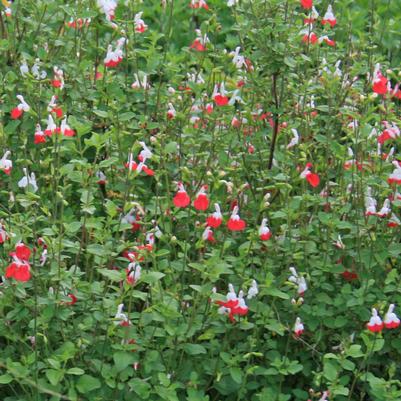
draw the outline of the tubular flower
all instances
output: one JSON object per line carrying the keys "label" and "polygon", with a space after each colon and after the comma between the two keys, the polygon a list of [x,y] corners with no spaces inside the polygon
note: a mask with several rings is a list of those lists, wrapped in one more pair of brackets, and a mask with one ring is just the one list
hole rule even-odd
{"label": "tubular flower", "polygon": [[300,296],[303,296],[305,292],[307,289],[307,284],[305,278],[301,276],[299,276],[295,268],[294,267],[290,267],[289,269],[291,273],[291,276],[287,280],[297,285],[298,287],[297,291]]}
{"label": "tubular flower", "polygon": [[176,111],[172,103],[168,103],[168,105],[167,118],[171,120],[171,119],[175,118],[176,114]]}
{"label": "tubular flower", "polygon": [[134,16],[134,20],[135,30],[137,33],[142,33],[146,31],[148,27],[143,20],[144,19],[141,19],[143,12],[139,12]]}
{"label": "tubular flower", "polygon": [[312,5],[312,10],[310,15],[306,18],[304,20],[304,24],[312,24],[318,19],[319,15],[319,14],[315,7],[313,6]]}
{"label": "tubular flower", "polygon": [[297,317],[293,328],[293,331],[296,337],[300,337],[303,334],[304,330],[304,326],[299,317]]}
{"label": "tubular flower", "polygon": [[33,171],[29,176],[28,170],[25,168],[23,168],[24,176],[18,183],[18,187],[22,188],[26,188],[30,185],[32,189],[33,192],[37,192],[38,188],[36,180],[35,174]]}
{"label": "tubular flower", "polygon": [[152,151],[149,149],[145,143],[145,142],[140,141],[139,143],[142,147],[142,150],[138,156],[138,160],[141,162],[143,162],[147,159],[151,159],[153,155]]}
{"label": "tubular flower", "polygon": [[48,105],[47,110],[50,113],[54,113],[58,119],[63,117],[63,112],[61,108],[57,106],[57,96],[55,95],[53,95]]}
{"label": "tubular flower", "polygon": [[259,237],[262,241],[266,241],[270,239],[272,235],[271,231],[270,230],[268,226],[267,228],[267,218],[263,218],[262,221],[261,225],[259,229]]}
{"label": "tubular flower", "polygon": [[199,52],[203,52],[206,51],[206,46],[210,41],[207,35],[208,34],[205,34],[202,36],[201,30],[197,29],[195,30],[197,38],[194,40],[190,46],[190,49],[193,49]]}
{"label": "tubular flower", "polygon": [[133,155],[131,152],[129,155],[128,162],[124,165],[132,171],[136,171],[139,173],[143,171],[146,175],[150,176],[154,176],[155,172],[151,169],[145,164],[146,160],[146,159],[137,163],[133,160]]}
{"label": "tubular flower", "polygon": [[229,99],[227,95],[227,91],[225,89],[225,85],[223,81],[220,85],[216,84],[213,92],[212,97],[217,106],[224,106],[228,104],[229,104]]}
{"label": "tubular flower", "polygon": [[240,291],[237,298],[233,285],[229,283],[229,291],[226,296],[226,301],[215,301],[220,307],[218,311],[221,314],[228,314],[230,321],[234,323],[235,321],[235,315],[241,316],[245,316],[248,312],[248,308],[245,302],[243,291]]}
{"label": "tubular flower", "polygon": [[390,304],[388,311],[385,315],[384,320],[384,326],[388,329],[394,329],[399,327],[400,325],[400,320],[394,312],[393,313],[395,306],[394,304]]}
{"label": "tubular flower", "polygon": [[214,234],[210,227],[208,225],[202,234],[202,239],[205,241],[211,242],[212,243],[216,242],[215,237],[214,239]]}
{"label": "tubular flower", "polygon": [[401,224],[401,222],[399,218],[393,213],[390,218],[387,224],[388,227],[392,228],[399,227]]}
{"label": "tubular flower", "polygon": [[117,1],[115,0],[97,0],[97,4],[101,11],[105,14],[106,18],[108,21],[112,21],[115,17],[115,10],[117,7]]}
{"label": "tubular flower", "polygon": [[47,122],[47,126],[44,132],[45,135],[47,136],[51,136],[56,133],[58,133],[60,129],[59,129],[55,123],[51,114],[49,114]]}
{"label": "tubular flower", "polygon": [[17,95],[16,97],[20,102],[11,112],[11,117],[12,119],[16,119],[20,118],[23,114],[24,112],[28,112],[30,110],[30,106],[26,103],[22,95]]}
{"label": "tubular flower", "polygon": [[30,250],[27,246],[22,243],[17,243],[15,250],[11,255],[13,258],[13,262],[6,268],[5,277],[8,278],[13,278],[18,281],[24,282],[29,281],[31,277],[29,259],[31,254]]}
{"label": "tubular flower", "polygon": [[389,199],[385,199],[385,200],[382,207],[378,213],[377,211],[377,216],[383,218],[388,216],[391,212],[391,204]]}
{"label": "tubular flower", "polygon": [[51,82],[53,87],[56,88],[63,89],[64,87],[64,76],[63,71],[56,66],[54,66],[53,69],[54,73],[54,77],[52,81]]}
{"label": "tubular flower", "polygon": [[323,17],[322,22],[323,25],[328,24],[333,28],[336,24],[337,22],[336,17],[335,17],[333,12],[332,5],[328,5],[327,11],[326,12]]}
{"label": "tubular flower", "polygon": [[331,39],[326,35],[323,36],[318,39],[319,43],[320,44],[324,42],[329,46],[334,47],[336,43],[335,42],[335,41]]}
{"label": "tubular flower", "polygon": [[131,285],[135,285],[136,282],[140,279],[141,275],[141,266],[136,262],[131,262],[128,266],[127,271],[126,269],[127,278],[127,282]]}
{"label": "tubular flower", "polygon": [[207,224],[209,227],[216,228],[220,226],[222,222],[222,216],[219,205],[216,203],[214,204],[215,208],[215,212],[207,217]]}
{"label": "tubular flower", "polygon": [[72,129],[70,127],[67,123],[67,117],[65,117],[61,123],[60,130],[61,133],[65,136],[70,137],[75,136],[75,131]]}
{"label": "tubular flower", "polygon": [[372,88],[375,93],[383,95],[387,93],[388,89],[388,79],[382,75],[381,71],[380,70],[380,64],[376,64],[373,75],[372,86]]}
{"label": "tubular flower", "polygon": [[401,133],[399,128],[396,124],[387,122],[388,121],[383,121],[383,125],[385,126],[385,130],[378,136],[378,143],[382,145],[383,144],[387,141],[393,139],[397,139],[400,135]]}
{"label": "tubular flower", "polygon": [[347,170],[351,169],[353,165],[357,165],[356,166],[359,171],[361,171],[363,167],[354,157],[354,154],[352,149],[349,146],[348,148],[348,156],[350,159],[345,162],[344,165],[344,169]]}
{"label": "tubular flower", "polygon": [[189,5],[190,8],[195,9],[204,8],[205,10],[209,10],[209,7],[205,0],[191,0],[190,4]]}
{"label": "tubular flower", "polygon": [[227,226],[229,230],[234,231],[240,231],[244,230],[246,226],[246,222],[244,220],[240,219],[240,217],[238,213],[239,209],[236,205],[233,209],[231,216],[227,223]]}
{"label": "tubular flower", "polygon": [[401,183],[401,166],[399,162],[397,161],[393,161],[392,164],[393,164],[395,168],[391,174],[389,176],[388,180],[387,180],[389,184],[395,184],[393,183],[400,185]]}
{"label": "tubular flower", "polygon": [[118,307],[116,315],[114,317],[114,323],[117,327],[118,325],[122,326],[129,326],[130,324],[130,322],[126,314],[123,313],[124,304],[119,304]]}
{"label": "tubular flower", "polygon": [[381,332],[384,326],[382,320],[378,314],[376,309],[374,308],[372,308],[372,315],[369,321],[366,326],[368,330],[375,333],[380,332]]}
{"label": "tubular flower", "polygon": [[9,239],[9,237],[6,230],[5,231],[5,227],[0,223],[0,244],[2,244]]}
{"label": "tubular flower", "polygon": [[303,7],[305,9],[311,9],[313,6],[313,0],[300,0],[301,7]]}
{"label": "tubular flower", "polygon": [[311,28],[305,28],[300,31],[301,36],[302,35],[302,41],[307,44],[316,44],[318,41],[318,37],[315,33],[311,31]]}
{"label": "tubular flower", "polygon": [[298,145],[299,141],[299,135],[297,130],[293,128],[291,130],[293,134],[293,136],[291,140],[287,146],[287,149],[289,149],[297,145]]}
{"label": "tubular flower", "polygon": [[0,160],[0,170],[2,170],[5,174],[10,175],[12,168],[12,161],[9,159],[8,158],[11,153],[10,151],[6,151],[3,156]]}
{"label": "tubular flower", "polygon": [[40,124],[37,124],[36,127],[34,135],[34,144],[45,143],[46,141],[46,137],[44,133],[41,128]]}
{"label": "tubular flower", "polygon": [[122,62],[123,58],[123,51],[122,49],[126,41],[126,38],[122,37],[117,42],[116,49],[113,51],[112,45],[110,45],[109,44],[107,52],[105,60],[104,58],[104,63],[107,68],[113,68],[117,66]]}
{"label": "tubular flower", "polygon": [[178,191],[174,197],[173,200],[174,205],[179,208],[183,208],[187,207],[190,203],[190,198],[187,193],[182,183],[180,181],[177,185],[178,187]]}
{"label": "tubular flower", "polygon": [[205,192],[207,189],[208,188],[207,185],[203,185],[200,190],[197,194],[196,198],[194,201],[194,206],[196,210],[200,211],[204,211],[208,209],[209,205],[209,200]]}
{"label": "tubular flower", "polygon": [[312,168],[312,164],[311,163],[307,163],[305,168],[301,174],[300,173],[300,178],[305,178],[312,187],[316,187],[319,185],[320,181],[320,179],[318,175],[314,173],[313,173],[309,170]]}

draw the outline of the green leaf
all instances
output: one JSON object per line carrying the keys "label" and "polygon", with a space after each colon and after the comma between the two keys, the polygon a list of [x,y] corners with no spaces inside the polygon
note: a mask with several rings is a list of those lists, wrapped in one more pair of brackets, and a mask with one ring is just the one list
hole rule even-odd
{"label": "green leaf", "polygon": [[89,375],[85,374],[79,378],[77,383],[76,386],[79,392],[83,394],[86,394],[92,391],[101,387],[101,383],[100,380]]}
{"label": "green leaf", "polygon": [[133,353],[122,351],[118,351],[113,354],[113,358],[114,362],[117,372],[120,372],[125,369],[130,365],[134,363],[135,361],[135,357],[131,354]]}
{"label": "green leaf", "polygon": [[77,375],[81,375],[85,373],[86,372],[82,369],[78,368],[72,368],[68,369],[66,373],[68,374]]}
{"label": "green leaf", "polygon": [[50,383],[54,386],[56,386],[61,380],[64,375],[63,371],[56,370],[52,369],[48,369],[45,373]]}
{"label": "green leaf", "polygon": [[13,377],[9,374],[5,374],[0,376],[0,384],[7,384],[13,381]]}
{"label": "green leaf", "polygon": [[185,352],[190,355],[194,355],[205,354],[207,353],[206,348],[201,345],[197,344],[185,344],[184,347]]}
{"label": "green leaf", "polygon": [[229,370],[230,374],[232,378],[236,383],[241,384],[242,382],[242,371],[240,368],[236,367],[231,367]]}

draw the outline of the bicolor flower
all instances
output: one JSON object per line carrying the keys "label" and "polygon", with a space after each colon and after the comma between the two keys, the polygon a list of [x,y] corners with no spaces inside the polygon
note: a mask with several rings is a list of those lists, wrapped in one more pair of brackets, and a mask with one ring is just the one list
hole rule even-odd
{"label": "bicolor flower", "polygon": [[200,211],[204,211],[208,209],[209,205],[209,200],[206,194],[207,186],[208,185],[203,185],[197,194],[193,204],[195,209]]}
{"label": "bicolor flower", "polygon": [[124,217],[123,215],[121,222],[127,224],[131,224],[131,228],[133,232],[137,231],[141,228],[141,224],[138,223],[141,221],[141,217],[136,208],[132,208]]}
{"label": "bicolor flower", "polygon": [[227,95],[228,93],[225,89],[225,85],[223,81],[220,85],[216,84],[215,83],[214,90],[212,96],[213,99],[217,106],[224,106],[228,104],[229,104],[229,99]]}
{"label": "bicolor flower", "polygon": [[381,332],[384,326],[384,324],[382,320],[378,314],[377,310],[374,308],[372,308],[372,315],[369,321],[366,326],[369,331],[376,333]]}
{"label": "bicolor flower", "polygon": [[122,62],[123,58],[123,51],[122,49],[126,41],[126,38],[122,37],[117,42],[116,48],[114,51],[112,45],[109,45],[108,48],[106,56],[104,60],[104,63],[107,68],[112,68],[117,66]]}
{"label": "bicolor flower", "polygon": [[190,48],[200,52],[206,51],[206,46],[210,41],[207,35],[207,34],[202,35],[201,30],[197,29],[195,30],[197,38],[194,40],[190,46]]}
{"label": "bicolor flower", "polygon": [[380,68],[380,64],[376,64],[374,70],[372,84],[372,88],[375,93],[383,95],[387,93],[388,89],[388,79],[382,75]]}
{"label": "bicolor flower", "polygon": [[388,180],[387,180],[389,184],[396,184],[400,185],[401,183],[401,166],[400,162],[396,161],[393,161],[392,164],[393,164],[395,168],[391,174],[389,176]]}
{"label": "bicolor flower", "polygon": [[145,23],[141,17],[142,17],[143,12],[139,12],[134,16],[134,20],[135,30],[137,33],[142,33],[146,31],[148,27]]}
{"label": "bicolor flower", "polygon": [[54,77],[52,81],[51,82],[53,87],[56,88],[63,89],[64,87],[64,77],[63,70],[60,69],[56,66],[54,66],[53,69],[54,73]]}
{"label": "bicolor flower", "polygon": [[148,80],[148,78],[146,74],[143,74],[143,79],[141,80],[138,75],[139,74],[134,73],[135,81],[131,84],[131,88],[134,89],[142,89],[147,90],[150,88],[150,84]]}
{"label": "bicolor flower", "polygon": [[47,136],[51,136],[54,134],[59,132],[59,129],[55,123],[51,114],[48,115],[47,126],[44,132],[44,134]]}
{"label": "bicolor flower", "polygon": [[313,6],[313,0],[300,0],[301,7],[303,7],[305,9],[311,9]]}
{"label": "bicolor flower", "polygon": [[271,231],[267,225],[267,218],[263,218],[259,230],[259,237],[262,241],[266,241],[270,239],[272,235]]}
{"label": "bicolor flower", "polygon": [[61,121],[60,131],[64,136],[71,137],[75,135],[75,131],[67,124],[67,117],[66,117]]}
{"label": "bicolor flower", "polygon": [[124,165],[132,171],[136,171],[139,173],[143,171],[146,175],[150,176],[154,176],[155,172],[151,169],[145,164],[146,159],[137,163],[133,160],[133,155],[134,154],[130,153],[128,158],[128,162]]}
{"label": "bicolor flower", "polygon": [[399,327],[400,325],[400,320],[394,312],[395,305],[394,304],[390,304],[388,311],[385,315],[384,320],[384,326],[388,329],[394,329]]}
{"label": "bicolor flower", "polygon": [[118,325],[123,326],[129,326],[130,324],[130,322],[126,314],[123,313],[124,305],[125,304],[119,304],[118,307],[116,315],[114,317],[114,324],[118,326]]}
{"label": "bicolor flower", "polygon": [[388,227],[392,228],[399,227],[401,224],[401,222],[399,218],[393,213],[392,214],[387,224]]}
{"label": "bicolor flower", "polygon": [[115,0],[97,0],[97,4],[101,11],[105,14],[106,18],[108,21],[112,21],[115,17],[115,10],[117,6],[117,1]]}
{"label": "bicolor flower", "polygon": [[195,9],[204,8],[205,10],[209,10],[209,7],[205,0],[191,0],[189,6],[190,8]]}
{"label": "bicolor flower", "polygon": [[304,330],[304,326],[299,317],[297,317],[293,328],[293,331],[296,337],[300,337],[303,334]]}
{"label": "bicolor flower", "polygon": [[209,226],[208,225],[202,234],[202,239],[205,241],[212,242],[212,243],[216,241],[214,237],[214,233],[213,232]]}
{"label": "bicolor flower", "polygon": [[5,229],[4,225],[0,223],[0,244],[2,244],[9,239],[9,237],[6,230]]}
{"label": "bicolor flower", "polygon": [[175,118],[176,114],[176,111],[172,103],[168,103],[168,107],[167,116],[168,119],[172,119]]}
{"label": "bicolor flower", "polygon": [[11,255],[13,258],[13,262],[6,268],[5,275],[6,278],[13,278],[18,281],[24,282],[29,281],[31,277],[29,259],[31,254],[30,250],[27,246],[22,243],[18,243],[15,248],[15,252],[11,253]]}
{"label": "bicolor flower", "polygon": [[127,277],[127,282],[131,285],[135,285],[136,282],[140,279],[141,275],[141,266],[136,262],[131,262],[128,266],[127,271],[126,269]]}
{"label": "bicolor flower", "polygon": [[144,162],[148,159],[151,159],[153,155],[152,151],[151,151],[143,141],[141,141],[138,143],[142,146],[142,150],[138,156],[138,160],[142,162]]}
{"label": "bicolor flower", "polygon": [[377,208],[377,202],[375,198],[373,198],[370,187],[367,188],[367,193],[365,197],[365,216],[376,215],[377,213],[376,206]]}
{"label": "bicolor flower", "polygon": [[399,128],[396,124],[392,123],[391,124],[387,121],[383,121],[383,125],[385,126],[385,130],[378,136],[378,143],[382,145],[383,144],[387,141],[390,140],[395,139],[399,137],[401,133]]}
{"label": "bicolor flower", "polygon": [[246,226],[246,222],[240,218],[239,213],[238,215],[239,209],[236,205],[233,209],[231,216],[227,223],[227,226],[229,230],[234,231],[240,231],[244,230]]}
{"label": "bicolor flower", "polygon": [[183,184],[180,181],[177,185],[178,187],[178,191],[174,197],[173,200],[174,205],[179,208],[183,208],[187,207],[190,203],[190,198],[187,193],[185,189]]}
{"label": "bicolor flower", "polygon": [[326,12],[323,17],[322,22],[323,25],[328,24],[333,28],[336,24],[337,22],[336,17],[335,17],[333,12],[332,5],[328,5],[327,11]]}
{"label": "bicolor flower", "polygon": [[320,181],[320,179],[318,175],[314,173],[313,174],[310,170],[312,167],[312,163],[307,163],[305,168],[300,175],[300,178],[305,178],[312,187],[316,187],[319,185]]}
{"label": "bicolor flower", "polygon": [[45,143],[46,141],[46,137],[44,133],[41,128],[40,124],[37,124],[35,129],[34,138],[34,144]]}
{"label": "bicolor flower", "polygon": [[391,212],[391,204],[389,199],[385,199],[385,200],[382,207],[378,213],[377,211],[377,216],[383,218],[388,216]]}
{"label": "bicolor flower", "polygon": [[206,221],[208,226],[215,228],[219,227],[221,225],[222,221],[222,215],[220,210],[220,206],[216,203],[214,204],[215,208],[215,212],[211,215],[208,216]]}
{"label": "bicolor flower", "polygon": [[335,41],[331,39],[326,35],[322,36],[318,39],[319,43],[320,44],[324,42],[328,45],[332,47],[334,47],[336,43],[335,42]]}
{"label": "bicolor flower", "polygon": [[289,149],[297,145],[298,145],[299,141],[299,136],[298,131],[294,128],[291,129],[293,136],[291,140],[287,146],[287,149]]}
{"label": "bicolor flower", "polygon": [[0,160],[0,170],[2,170],[5,174],[10,175],[12,168],[12,164],[13,166],[12,160],[8,159],[8,158],[11,153],[10,151],[6,151],[3,156]]}
{"label": "bicolor flower", "polygon": [[11,117],[12,119],[16,119],[20,118],[23,114],[24,112],[28,112],[30,110],[30,106],[26,103],[23,96],[21,95],[17,95],[16,97],[20,102],[11,112]]}
{"label": "bicolor flower", "polygon": [[319,15],[319,14],[315,7],[313,6],[312,5],[312,10],[310,14],[307,18],[304,19],[304,24],[312,24],[318,19]]}

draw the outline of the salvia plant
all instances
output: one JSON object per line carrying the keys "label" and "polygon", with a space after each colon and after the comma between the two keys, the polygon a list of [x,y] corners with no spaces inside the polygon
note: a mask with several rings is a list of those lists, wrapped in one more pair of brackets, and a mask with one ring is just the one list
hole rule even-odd
{"label": "salvia plant", "polygon": [[400,275],[401,233],[401,126],[400,9],[397,1],[359,0],[75,0],[2,0],[0,19],[0,347],[0,399],[5,401],[86,400],[218,401],[229,400],[276,401],[401,401]]}

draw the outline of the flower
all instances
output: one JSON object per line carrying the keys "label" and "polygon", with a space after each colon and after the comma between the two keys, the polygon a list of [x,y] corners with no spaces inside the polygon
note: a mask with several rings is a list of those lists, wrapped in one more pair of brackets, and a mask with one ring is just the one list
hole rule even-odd
{"label": "flower", "polygon": [[44,133],[41,128],[40,124],[37,124],[36,127],[34,135],[34,144],[45,143],[46,141],[46,137]]}
{"label": "flower", "polygon": [[70,137],[75,136],[75,131],[72,129],[70,127],[67,123],[67,117],[66,117],[62,120],[60,128],[60,132],[65,136]]}
{"label": "flower", "polygon": [[126,162],[125,167],[129,168],[132,171],[136,171],[139,173],[143,171],[146,175],[150,176],[154,176],[155,172],[147,166],[145,164],[146,159],[137,163],[133,160],[133,154],[131,153],[130,152],[127,163]]}
{"label": "flower", "polygon": [[365,216],[376,215],[377,212],[376,211],[377,202],[372,196],[370,187],[368,187],[367,190],[367,194],[365,197]]}
{"label": "flower", "polygon": [[313,173],[309,170],[312,168],[312,164],[311,163],[307,163],[305,168],[301,174],[300,173],[300,178],[306,178],[306,179],[312,187],[316,187],[319,185],[320,181],[320,179],[318,175],[314,173]]}
{"label": "flower", "polygon": [[115,10],[117,6],[117,1],[115,0],[97,0],[97,4],[101,11],[105,14],[106,18],[108,21],[112,21],[115,17]]}
{"label": "flower", "polygon": [[385,130],[379,135],[377,139],[379,144],[383,144],[387,141],[389,140],[398,138],[400,135],[400,130],[396,124],[387,122],[388,121],[383,121],[383,125],[385,126]]}
{"label": "flower", "polygon": [[173,105],[171,104],[173,103],[168,103],[168,107],[167,116],[168,119],[173,119],[176,115],[176,111]]}
{"label": "flower", "polygon": [[134,16],[134,20],[135,30],[137,33],[142,33],[146,31],[148,27],[141,18],[143,13],[144,12],[139,12]]}
{"label": "flower", "polygon": [[190,198],[187,193],[182,183],[180,181],[177,185],[178,187],[178,191],[174,197],[173,200],[174,205],[179,208],[183,208],[187,207],[190,203]]}
{"label": "flower", "polygon": [[333,12],[331,4],[330,6],[329,4],[326,12],[323,17],[322,22],[323,25],[328,24],[333,28],[336,24],[337,22]]}
{"label": "flower", "polygon": [[336,43],[335,42],[335,41],[331,39],[326,35],[323,36],[318,39],[320,45],[323,41],[324,42],[328,45],[332,47],[334,47]]}
{"label": "flower", "polygon": [[375,308],[372,308],[372,315],[369,321],[366,326],[369,331],[376,333],[381,332],[384,326],[384,325],[382,321]]}
{"label": "flower", "polygon": [[301,7],[303,7],[305,9],[311,9],[313,5],[313,0],[300,0]]}
{"label": "flower", "polygon": [[221,225],[222,221],[222,216],[219,205],[216,203],[214,204],[215,208],[215,212],[211,215],[208,216],[206,221],[208,226],[215,228],[219,227]]}
{"label": "flower", "polygon": [[244,230],[246,226],[246,222],[244,220],[240,219],[240,217],[238,214],[239,209],[236,205],[233,209],[231,216],[227,223],[227,226],[229,230],[234,231],[240,231]]}
{"label": "flower", "polygon": [[126,270],[127,278],[127,282],[131,285],[135,285],[136,282],[140,279],[141,275],[141,271],[142,269],[140,265],[136,262],[131,262]]}
{"label": "flower", "polygon": [[305,292],[307,289],[307,284],[305,278],[301,276],[299,276],[295,268],[294,267],[290,267],[289,269],[291,273],[290,277],[287,280],[291,282],[297,284],[298,288],[297,291],[300,296],[303,296]]}
{"label": "flower", "polygon": [[202,238],[204,241],[213,242],[211,243],[216,242],[215,237],[214,239],[214,234],[210,227],[208,225],[202,234]]}
{"label": "flower", "polygon": [[251,286],[248,291],[247,296],[247,298],[248,300],[254,298],[259,293],[258,288],[258,286],[256,280],[252,280],[252,282]]}
{"label": "flower", "polygon": [[150,84],[148,81],[147,75],[145,74],[143,74],[143,79],[141,80],[138,75],[139,74],[134,73],[135,80],[136,81],[131,84],[131,88],[134,89],[142,89],[147,90],[150,88]]}
{"label": "flower", "polygon": [[194,40],[190,46],[190,49],[193,49],[199,52],[207,51],[206,50],[206,44],[210,42],[209,38],[208,38],[207,34],[205,34],[202,36],[201,30],[197,29],[195,30],[197,38]]}
{"label": "flower", "polygon": [[349,146],[347,151],[348,153],[348,157],[350,157],[350,159],[345,162],[344,165],[344,169],[347,170],[351,169],[353,165],[356,165],[359,171],[361,171],[363,167],[354,157],[354,155],[353,151]]}
{"label": "flower", "polygon": [[51,100],[48,105],[47,110],[50,113],[54,113],[58,119],[63,117],[63,110],[59,107],[57,105],[57,96],[55,95],[53,96],[52,96]]}
{"label": "flower", "polygon": [[387,224],[388,227],[393,228],[397,227],[401,225],[401,222],[399,218],[393,213],[392,214]]}
{"label": "flower", "polygon": [[305,44],[306,43],[314,44],[318,42],[318,38],[316,34],[314,32],[310,32],[306,30],[307,31],[306,33],[304,29],[303,31],[302,29],[301,34],[303,34],[302,40]]}
{"label": "flower", "polygon": [[400,326],[400,320],[394,312],[393,313],[395,306],[394,304],[390,304],[388,311],[385,315],[384,320],[384,326],[388,329],[392,329],[396,328]]}
{"label": "flower", "polygon": [[259,229],[259,237],[262,241],[266,241],[270,239],[272,234],[270,230],[267,226],[267,218],[263,218],[262,221],[261,225]]}
{"label": "flower", "polygon": [[18,187],[22,188],[26,188],[30,185],[32,189],[32,192],[37,192],[38,188],[36,180],[35,174],[33,171],[29,176],[28,171],[26,168],[23,168],[24,175],[18,183]]}
{"label": "flower", "polygon": [[116,315],[114,317],[114,324],[116,325],[125,326],[129,326],[130,324],[130,322],[126,314],[122,313],[124,306],[124,304],[119,304],[118,306]]}
{"label": "flower", "polygon": [[44,132],[44,134],[47,136],[51,136],[54,134],[59,132],[59,129],[55,123],[53,118],[51,114],[48,115],[47,126]]}
{"label": "flower", "polygon": [[208,188],[207,185],[203,185],[200,190],[197,194],[195,201],[194,199],[194,204],[193,204],[196,210],[200,211],[204,211],[208,209],[209,205],[209,200],[205,192],[207,189]]}
{"label": "flower", "polygon": [[55,88],[63,89],[64,87],[64,80],[63,71],[56,66],[53,67],[54,74],[54,78],[51,82],[52,86]]}
{"label": "flower", "polygon": [[400,162],[396,161],[393,161],[392,164],[393,164],[395,168],[391,174],[389,176],[388,180],[387,180],[389,184],[393,184],[394,183],[400,185],[401,183],[401,167]]}
{"label": "flower", "polygon": [[190,8],[195,9],[204,8],[205,10],[209,10],[209,7],[205,0],[191,0],[190,4],[189,5]]}
{"label": "flower", "polygon": [[123,215],[121,222],[127,224],[131,224],[131,228],[133,232],[137,231],[141,228],[141,224],[137,223],[141,221],[140,214],[136,212],[137,208],[132,208],[124,217]]}
{"label": "flower", "polygon": [[5,174],[10,175],[12,168],[12,161],[9,159],[8,158],[11,153],[10,151],[6,151],[3,156],[0,160],[0,170],[2,170]]}
{"label": "flower", "polygon": [[389,199],[385,199],[385,200],[382,207],[378,213],[377,211],[377,216],[383,218],[383,217],[387,217],[391,212],[391,206],[390,201]]}
{"label": "flower", "polygon": [[289,149],[293,147],[299,143],[299,136],[298,131],[294,128],[291,129],[291,130],[293,134],[293,137],[287,146],[287,149]]}
{"label": "flower", "polygon": [[212,96],[212,97],[215,102],[217,106],[224,106],[228,104],[229,103],[229,99],[227,95],[227,91],[225,89],[225,85],[223,81],[220,85],[216,84],[215,83],[214,90]]}
{"label": "flower", "polygon": [[15,250],[16,251],[10,254],[13,258],[13,262],[6,268],[5,275],[6,278],[13,278],[18,281],[24,282],[29,281],[31,277],[29,260],[31,252],[29,248],[24,244],[20,242],[16,245]]}
{"label": "flower", "polygon": [[375,93],[383,95],[387,93],[388,89],[388,79],[382,75],[381,71],[380,70],[380,64],[376,64],[373,75],[372,86],[372,88]]}
{"label": "flower", "polygon": [[122,62],[123,58],[123,53],[122,49],[124,45],[126,42],[126,38],[122,37],[117,42],[116,48],[113,52],[113,48],[111,44],[108,47],[106,56],[104,60],[104,63],[107,68],[113,68],[117,66]]}
{"label": "flower", "polygon": [[318,12],[314,6],[312,6],[312,10],[309,16],[307,16],[309,17],[304,19],[304,24],[313,24],[318,18],[319,17],[319,13]]}
{"label": "flower", "polygon": [[11,117],[12,119],[16,119],[20,118],[23,114],[24,112],[28,112],[30,110],[30,106],[26,103],[23,96],[21,95],[17,95],[16,97],[20,102],[11,112]]}
{"label": "flower", "polygon": [[228,314],[230,319],[234,324],[235,320],[234,315],[245,316],[248,312],[248,308],[245,302],[244,295],[243,291],[240,291],[237,298],[233,285],[230,283],[228,286],[229,290],[226,296],[226,301],[215,301],[220,307],[218,311],[221,314]]}
{"label": "flower", "polygon": [[0,244],[3,244],[7,239],[8,241],[9,237],[6,230],[5,229],[4,224],[3,226],[0,222]]}
{"label": "flower", "polygon": [[299,317],[297,317],[293,328],[294,333],[296,337],[300,337],[303,334],[304,330],[304,326]]}

